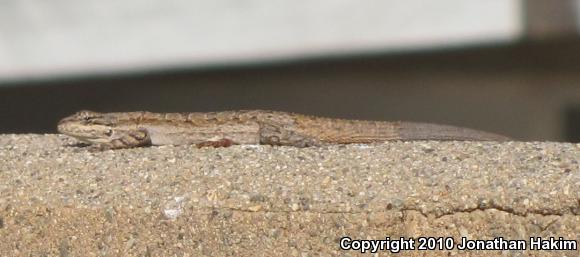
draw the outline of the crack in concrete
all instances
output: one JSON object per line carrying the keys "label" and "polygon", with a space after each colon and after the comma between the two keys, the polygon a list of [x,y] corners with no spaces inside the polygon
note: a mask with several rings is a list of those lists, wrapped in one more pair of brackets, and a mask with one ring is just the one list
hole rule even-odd
{"label": "crack in concrete", "polygon": [[[464,209],[457,209],[437,215],[430,213],[425,213],[425,212],[415,208],[404,208],[397,210],[367,211],[329,211],[295,210],[253,210],[231,207],[225,207],[213,208],[214,210],[218,209],[244,213],[279,213],[290,214],[301,213],[324,214],[366,214],[391,212],[399,212],[403,213],[410,211],[414,211],[426,218],[433,217],[438,219],[459,214],[470,214],[477,211],[486,211],[493,210],[515,216],[526,218],[530,215],[539,215],[543,217],[553,216],[562,217],[565,215],[580,216],[580,215],[573,213],[563,213],[552,211],[528,211],[524,213],[515,211],[511,208],[507,208],[499,206],[485,207],[481,207],[477,207]],[[553,221],[545,227],[551,226],[556,221]]]}
{"label": "crack in concrete", "polygon": [[[462,209],[457,209],[437,215],[435,215],[432,213],[426,213],[418,209],[412,208],[406,208],[401,211],[415,211],[419,213],[427,219],[431,214],[437,219],[443,218],[448,216],[452,216],[458,214],[470,214],[477,211],[486,211],[493,210],[509,214],[515,216],[526,218],[530,215],[539,215],[543,217],[552,216],[556,216],[561,217],[569,213],[564,213],[544,211],[528,211],[524,213],[517,212],[510,208],[506,208],[498,206],[494,206],[492,207],[478,207]],[[580,216],[576,214],[570,213],[570,215],[575,216]]]}

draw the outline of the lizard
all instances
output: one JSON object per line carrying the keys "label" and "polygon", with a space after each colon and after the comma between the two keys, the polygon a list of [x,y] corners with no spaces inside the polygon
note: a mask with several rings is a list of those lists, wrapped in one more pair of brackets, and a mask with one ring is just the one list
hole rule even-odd
{"label": "lizard", "polygon": [[507,141],[507,137],[487,132],[452,126],[426,123],[353,120],[326,118],[285,112],[261,110],[246,110],[240,111],[173,113],[132,112],[102,113],[90,111],[80,111],[59,121],[57,128],[60,133],[70,136],[101,150],[164,145],[188,145],[222,147],[240,144],[259,144],[301,147],[358,143],[364,144],[396,140],[406,141],[425,140],[450,141]]}

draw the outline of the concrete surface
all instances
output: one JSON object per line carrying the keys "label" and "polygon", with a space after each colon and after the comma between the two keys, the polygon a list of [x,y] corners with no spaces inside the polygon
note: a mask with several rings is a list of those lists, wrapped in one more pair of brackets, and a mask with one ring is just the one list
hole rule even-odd
{"label": "concrete surface", "polygon": [[[580,145],[563,143],[397,142],[373,145],[355,145],[300,149],[291,147],[237,146],[226,148],[160,147],[98,152],[72,146],[73,140],[58,135],[0,135],[0,256],[319,256],[352,256],[361,252],[339,250],[340,238],[369,239],[435,237],[453,237],[458,245],[461,237],[490,240],[497,237],[512,240],[534,237],[578,240],[580,233]],[[464,251],[456,248],[450,251],[402,251],[399,256],[450,255],[473,256],[578,256],[578,251]],[[386,256],[389,250],[372,255],[367,252],[365,256]]]}

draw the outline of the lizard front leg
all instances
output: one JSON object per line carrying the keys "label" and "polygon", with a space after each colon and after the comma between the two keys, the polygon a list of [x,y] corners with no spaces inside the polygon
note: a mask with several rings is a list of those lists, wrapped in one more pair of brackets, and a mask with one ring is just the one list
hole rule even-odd
{"label": "lizard front leg", "polygon": [[148,132],[144,129],[137,130],[133,130],[129,131],[117,132],[122,134],[116,136],[116,137],[108,142],[97,144],[94,145],[94,150],[103,150],[116,149],[131,148],[151,145],[151,141]]}

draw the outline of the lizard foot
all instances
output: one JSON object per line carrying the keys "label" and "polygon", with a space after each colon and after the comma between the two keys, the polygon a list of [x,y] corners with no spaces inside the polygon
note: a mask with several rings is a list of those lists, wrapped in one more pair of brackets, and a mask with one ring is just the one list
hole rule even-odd
{"label": "lizard foot", "polygon": [[235,143],[231,140],[226,138],[215,141],[209,141],[198,143],[195,145],[199,148],[206,147],[228,147],[234,144]]}

